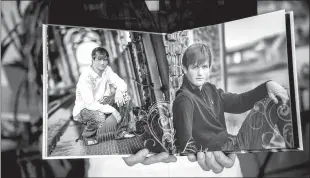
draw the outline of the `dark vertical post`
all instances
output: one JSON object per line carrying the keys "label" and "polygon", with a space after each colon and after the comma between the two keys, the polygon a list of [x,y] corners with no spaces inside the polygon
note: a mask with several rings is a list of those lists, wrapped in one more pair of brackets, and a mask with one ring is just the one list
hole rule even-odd
{"label": "dark vertical post", "polygon": [[227,91],[227,70],[226,55],[225,38],[225,27],[224,23],[222,24],[220,24],[219,27],[220,47],[220,54],[222,70],[221,69],[222,81],[222,86],[225,91]]}

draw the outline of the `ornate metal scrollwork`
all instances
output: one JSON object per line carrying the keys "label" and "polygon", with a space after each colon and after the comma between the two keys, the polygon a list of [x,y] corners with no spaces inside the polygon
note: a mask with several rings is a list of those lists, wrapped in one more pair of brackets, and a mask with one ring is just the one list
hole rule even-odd
{"label": "ornate metal scrollwork", "polygon": [[[251,129],[257,130],[262,129],[265,122],[272,130],[263,134],[261,140],[262,138],[263,147],[267,149],[272,148],[284,148],[288,147],[292,148],[294,146],[293,129],[292,125],[291,108],[289,104],[275,104],[269,97],[263,100],[256,103],[253,109],[254,112],[250,113],[250,119],[254,119],[256,118],[261,120],[254,122],[256,126],[250,125]],[[259,114],[263,117],[254,117]]]}
{"label": "ornate metal scrollwork", "polygon": [[170,104],[166,101],[160,101],[155,103],[146,110],[140,110],[137,117],[136,128],[135,134],[140,136],[147,135],[146,139],[144,142],[144,146],[152,152],[156,153],[166,151],[164,152],[175,153],[174,136],[175,133],[172,124],[172,117],[169,110]]}

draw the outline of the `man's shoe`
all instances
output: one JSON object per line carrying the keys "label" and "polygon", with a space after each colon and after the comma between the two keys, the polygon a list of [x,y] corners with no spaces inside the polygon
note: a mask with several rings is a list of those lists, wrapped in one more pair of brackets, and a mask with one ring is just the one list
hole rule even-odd
{"label": "man's shoe", "polygon": [[87,146],[95,145],[98,144],[98,140],[94,138],[84,138],[84,141]]}
{"label": "man's shoe", "polygon": [[128,133],[124,135],[124,138],[132,138],[136,136],[136,135],[129,133]]}
{"label": "man's shoe", "polygon": [[116,135],[115,139],[118,140],[124,139],[127,138],[132,138],[136,136],[136,135],[130,133],[126,131],[122,131],[117,134]]}

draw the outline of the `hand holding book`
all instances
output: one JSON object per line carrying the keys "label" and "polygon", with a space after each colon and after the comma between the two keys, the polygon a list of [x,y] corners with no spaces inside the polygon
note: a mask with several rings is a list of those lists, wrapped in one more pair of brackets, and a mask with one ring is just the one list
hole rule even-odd
{"label": "hand holding book", "polygon": [[[213,152],[198,152],[197,156],[194,154],[189,154],[187,159],[191,162],[195,162],[197,161],[199,165],[204,171],[208,171],[212,170],[213,172],[217,174],[221,173],[224,169],[225,168],[230,168],[234,165],[236,156],[236,154],[227,154],[227,155],[220,151],[217,151]],[[147,156],[149,152],[147,149],[143,149],[138,152],[128,157],[124,157],[123,159],[128,166],[133,166],[139,163],[143,164],[144,165],[149,165],[162,162],[167,163],[176,162],[177,158],[173,155],[169,155],[168,153],[164,152],[152,155],[148,157]]]}
{"label": "hand holding book", "polygon": [[162,162],[166,163],[175,162],[177,161],[177,158],[173,155],[169,155],[169,153],[165,152],[160,153],[152,155],[148,157],[149,151],[148,149],[142,149],[135,154],[131,155],[128,157],[123,157],[123,159],[128,166],[133,166],[139,163],[140,163],[144,165],[148,165],[157,163]]}
{"label": "hand holding book", "polygon": [[199,165],[203,170],[208,171],[212,170],[215,173],[221,173],[224,169],[225,168],[231,168],[234,164],[236,156],[236,154],[231,154],[225,155],[223,152],[219,151],[216,151],[212,152],[199,152],[198,151],[197,156],[194,154],[189,154],[188,156],[188,160],[195,163],[197,160]]}
{"label": "hand holding book", "polygon": [[289,100],[289,96],[287,91],[279,84],[278,83],[273,81],[268,81],[270,82],[267,82],[266,86],[268,93],[269,97],[277,104],[279,103],[278,98],[280,99],[283,105],[286,105]]}

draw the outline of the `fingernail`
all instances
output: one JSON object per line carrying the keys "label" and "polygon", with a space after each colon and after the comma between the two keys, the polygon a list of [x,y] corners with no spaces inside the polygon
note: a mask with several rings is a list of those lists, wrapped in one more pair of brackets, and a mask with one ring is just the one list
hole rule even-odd
{"label": "fingernail", "polygon": [[219,152],[217,151],[215,151],[214,154],[215,156],[219,156]]}

